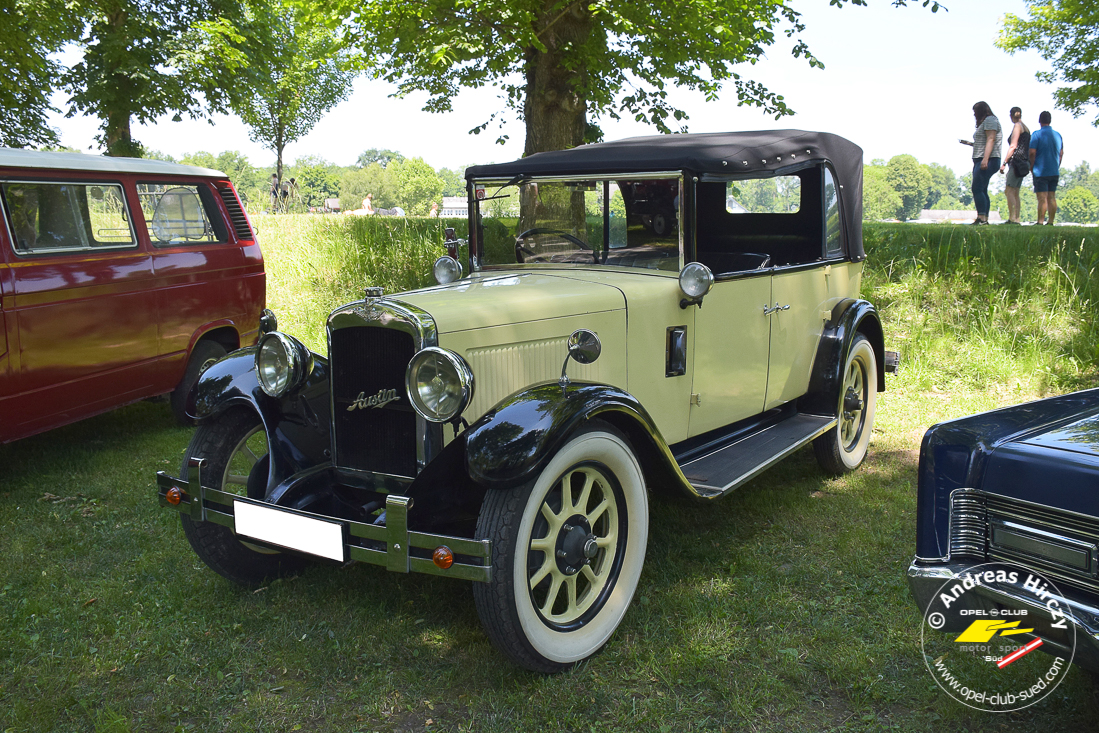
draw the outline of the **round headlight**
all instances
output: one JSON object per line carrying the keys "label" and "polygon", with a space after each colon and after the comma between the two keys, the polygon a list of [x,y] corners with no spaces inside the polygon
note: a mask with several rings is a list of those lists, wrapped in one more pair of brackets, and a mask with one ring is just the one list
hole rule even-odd
{"label": "round headlight", "polygon": [[447,422],[462,412],[472,399],[474,388],[473,374],[466,362],[456,353],[437,347],[428,347],[417,353],[410,362],[406,376],[406,385],[410,401],[416,411],[427,420],[433,422]]}
{"label": "round headlight", "polygon": [[701,298],[708,293],[714,282],[714,278],[710,269],[702,263],[692,262],[683,267],[679,276],[679,284],[682,291],[688,298],[695,299]]}
{"label": "round headlight", "polygon": [[445,285],[453,282],[461,278],[462,274],[462,269],[460,263],[455,259],[445,254],[434,263],[433,270],[434,276],[438,284]]}
{"label": "round headlight", "polygon": [[256,368],[260,386],[267,395],[274,397],[280,397],[299,386],[312,369],[312,354],[305,346],[292,337],[277,331],[263,335],[256,356]]}

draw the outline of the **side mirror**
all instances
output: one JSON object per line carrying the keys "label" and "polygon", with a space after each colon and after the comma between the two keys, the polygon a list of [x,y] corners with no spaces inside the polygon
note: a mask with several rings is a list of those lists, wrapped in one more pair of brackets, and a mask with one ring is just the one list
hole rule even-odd
{"label": "side mirror", "polygon": [[571,382],[566,372],[570,357],[581,364],[590,364],[596,361],[601,353],[601,343],[596,333],[586,329],[578,329],[568,339],[568,353],[563,364],[559,383],[564,393]]}
{"label": "side mirror", "polygon": [[581,364],[589,364],[595,362],[601,354],[601,343],[598,337],[594,332],[584,329],[579,329],[572,334],[568,341],[568,352],[570,357]]}

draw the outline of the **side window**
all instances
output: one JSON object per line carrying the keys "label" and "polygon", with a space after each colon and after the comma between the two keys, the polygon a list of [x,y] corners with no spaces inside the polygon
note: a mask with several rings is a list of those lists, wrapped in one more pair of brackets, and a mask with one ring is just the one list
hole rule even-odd
{"label": "side window", "polygon": [[801,178],[797,176],[777,176],[768,178],[735,180],[727,183],[726,200],[726,212],[734,214],[797,214],[801,208]]}
{"label": "side window", "polygon": [[116,184],[55,183],[37,182],[3,182],[0,188],[15,251],[20,254],[36,254],[86,250],[94,248],[127,247],[134,246],[135,242],[121,186]]}
{"label": "side window", "polygon": [[205,184],[151,183],[138,183],[137,187],[139,200],[145,217],[151,242],[158,247],[177,246],[183,244],[202,244],[228,242],[228,231],[213,200],[213,195]]}
{"label": "side window", "polygon": [[840,210],[837,187],[830,169],[825,166],[824,173],[824,205],[825,247],[826,257],[834,257],[841,256],[843,252],[843,242]]}

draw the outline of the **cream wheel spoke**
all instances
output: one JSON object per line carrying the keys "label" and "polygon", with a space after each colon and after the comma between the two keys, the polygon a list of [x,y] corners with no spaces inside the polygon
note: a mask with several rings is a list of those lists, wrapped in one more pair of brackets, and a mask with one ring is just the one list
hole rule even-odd
{"label": "cream wheel spoke", "polygon": [[577,509],[582,513],[583,513],[589,501],[592,488],[596,481],[596,476],[590,473],[586,473],[585,478],[585,483],[580,496],[576,504]]}
{"label": "cream wheel spoke", "polygon": [[566,615],[570,616],[574,615],[577,609],[577,577],[574,575],[567,577],[565,582],[567,597],[567,608]]}
{"label": "cream wheel spoke", "polygon": [[562,585],[562,577],[554,572],[549,592],[543,605],[540,610],[543,615],[547,617],[551,616],[552,610]]}
{"label": "cream wheel spoke", "polygon": [[598,580],[595,571],[588,565],[584,565],[581,569],[580,574],[584,576],[591,583],[593,587],[597,584]]}
{"label": "cream wheel spoke", "polygon": [[550,575],[554,568],[555,563],[551,557],[547,554],[542,565],[536,573],[530,577],[530,588],[534,588],[542,582],[546,577]]}
{"label": "cream wheel spoke", "polygon": [[589,524],[594,525],[602,515],[610,506],[610,499],[606,497],[603,500],[587,517]]}

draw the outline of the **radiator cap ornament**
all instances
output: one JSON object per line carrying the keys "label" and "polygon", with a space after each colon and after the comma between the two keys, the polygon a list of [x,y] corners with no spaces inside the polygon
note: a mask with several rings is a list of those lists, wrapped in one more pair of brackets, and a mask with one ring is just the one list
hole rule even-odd
{"label": "radiator cap ornament", "polygon": [[364,288],[364,295],[367,300],[371,300],[383,297],[385,293],[384,288],[380,286],[369,286]]}

